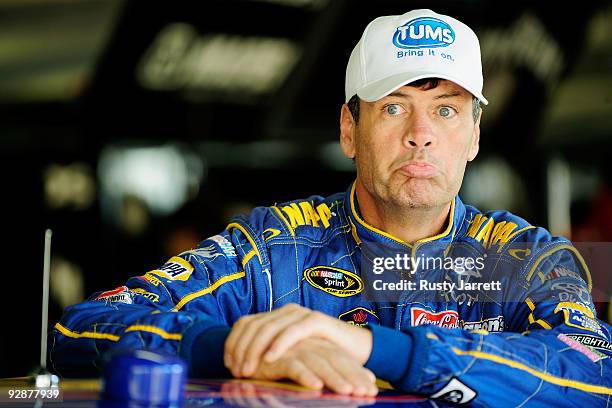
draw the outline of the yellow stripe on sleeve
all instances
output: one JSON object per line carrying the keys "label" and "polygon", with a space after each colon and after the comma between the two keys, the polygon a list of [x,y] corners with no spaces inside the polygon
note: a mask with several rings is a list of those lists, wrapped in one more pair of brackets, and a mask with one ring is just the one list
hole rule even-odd
{"label": "yellow stripe on sleeve", "polygon": [[187,295],[181,299],[178,303],[171,311],[177,311],[184,307],[187,303],[196,298],[209,294],[225,283],[245,277],[245,272],[244,271],[224,276],[219,279],[212,284],[208,287],[196,292]]}
{"label": "yellow stripe on sleeve", "polygon": [[244,234],[251,245],[253,249],[256,253],[261,264],[262,258],[260,254],[257,246],[252,238],[243,226],[239,224],[234,222],[227,225],[227,229],[235,228],[239,230]]}
{"label": "yellow stripe on sleeve", "polygon": [[92,332],[86,332],[88,331],[81,332],[77,332],[70,330],[59,323],[56,323],[54,327],[64,335],[68,337],[75,338],[84,338],[103,339],[117,342],[120,338],[120,336],[108,333]]}
{"label": "yellow stripe on sleeve", "polygon": [[139,331],[143,331],[152,333],[156,334],[165,339],[172,340],[176,340],[180,341],[182,338],[182,334],[178,333],[169,333],[155,326],[147,325],[133,325],[128,327],[125,331],[126,332]]}
{"label": "yellow stripe on sleeve", "polygon": [[257,254],[255,250],[252,250],[246,254],[243,258],[242,261],[242,265],[243,267],[248,263],[251,258]]}
{"label": "yellow stripe on sleeve", "polygon": [[496,355],[478,351],[466,351],[453,347],[452,350],[455,354],[462,356],[468,355],[478,359],[481,359],[490,361],[517,369],[528,373],[542,380],[555,385],[565,387],[577,389],[581,391],[600,394],[612,395],[612,388],[608,387],[590,384],[551,375],[545,372],[541,372],[521,363]]}

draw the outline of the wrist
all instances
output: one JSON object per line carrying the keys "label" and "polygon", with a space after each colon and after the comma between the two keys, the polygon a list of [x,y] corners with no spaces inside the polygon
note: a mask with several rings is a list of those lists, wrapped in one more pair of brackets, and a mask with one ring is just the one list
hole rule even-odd
{"label": "wrist", "polygon": [[[343,335],[341,339],[339,339],[341,346],[362,365],[365,365],[371,354],[373,346],[373,339],[372,332],[366,328],[354,326],[342,322],[341,324],[345,326],[348,331],[347,335]],[[347,341],[347,339],[352,339],[352,341]]]}
{"label": "wrist", "polygon": [[183,336],[179,353],[188,363],[190,377],[224,377],[228,376],[228,372],[223,363],[223,353],[224,343],[231,329],[224,326],[215,326],[211,327],[207,322],[206,324],[195,324],[186,331]]}

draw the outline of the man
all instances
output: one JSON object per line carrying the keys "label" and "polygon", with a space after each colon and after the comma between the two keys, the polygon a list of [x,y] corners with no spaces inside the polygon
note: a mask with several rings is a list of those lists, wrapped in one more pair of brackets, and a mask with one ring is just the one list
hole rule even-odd
{"label": "man", "polygon": [[53,331],[50,365],[62,375],[95,374],[100,355],[115,347],[162,349],[179,354],[188,361],[191,376],[223,376],[229,370],[236,377],[268,379],[288,378],[308,387],[359,396],[375,396],[374,376],[388,381],[401,390],[461,403],[470,401],[489,406],[607,404],[612,394],[611,327],[596,319],[590,293],[590,276],[585,262],[570,242],[505,211],[483,212],[463,204],[457,195],[467,163],[477,156],[479,144],[480,102],[484,103],[479,43],[471,29],[453,18],[425,10],[415,10],[403,15],[378,18],[368,25],[348,61],[345,100],[340,117],[340,144],[345,155],[356,162],[357,179],[346,191],[326,198],[318,197],[253,210],[248,216],[237,217],[222,233],[204,240],[198,248],[171,258],[166,264],[112,291],[95,294],[86,302],[70,307]]}

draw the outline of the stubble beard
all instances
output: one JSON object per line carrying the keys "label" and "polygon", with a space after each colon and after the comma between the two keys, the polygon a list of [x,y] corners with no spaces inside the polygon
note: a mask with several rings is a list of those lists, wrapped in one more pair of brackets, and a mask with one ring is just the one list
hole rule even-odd
{"label": "stubble beard", "polygon": [[440,188],[437,182],[433,179],[416,179],[401,177],[392,177],[387,186],[387,202],[390,207],[394,207],[399,210],[406,209],[419,209],[426,210],[441,205],[442,197],[435,198],[440,193],[436,190]]}

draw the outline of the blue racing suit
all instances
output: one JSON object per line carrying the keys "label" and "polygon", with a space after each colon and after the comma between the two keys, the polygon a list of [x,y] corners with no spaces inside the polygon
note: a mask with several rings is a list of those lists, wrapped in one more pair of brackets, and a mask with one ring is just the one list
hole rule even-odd
{"label": "blue racing suit", "polygon": [[[455,402],[470,402],[477,406],[516,406],[528,403],[533,406],[607,406],[612,398],[612,327],[596,318],[590,293],[591,279],[586,263],[570,242],[505,211],[482,212],[454,198],[445,232],[410,245],[366,223],[360,215],[354,184],[347,191],[324,198],[319,196],[268,207],[257,207],[249,215],[236,217],[221,234],[203,240],[198,247],[169,259],[164,265],[141,276],[131,277],[123,287],[93,295],[85,302],[69,307],[55,326],[50,341],[50,368],[64,376],[98,375],[101,355],[112,348],[149,348],[178,354],[187,360],[191,376],[220,376],[227,373],[223,366],[223,344],[233,324],[243,315],[268,311],[293,302],[372,330],[374,347],[365,366],[400,390]],[[479,258],[482,264],[463,274],[438,266],[416,271],[412,278],[415,282],[426,273],[429,282],[498,282],[497,290],[466,292],[445,286],[433,291],[437,297],[423,298],[424,290],[403,290],[392,301],[374,299],[366,293],[377,275],[368,275],[363,251],[371,245],[406,251],[414,257],[447,257],[451,251]]]}

